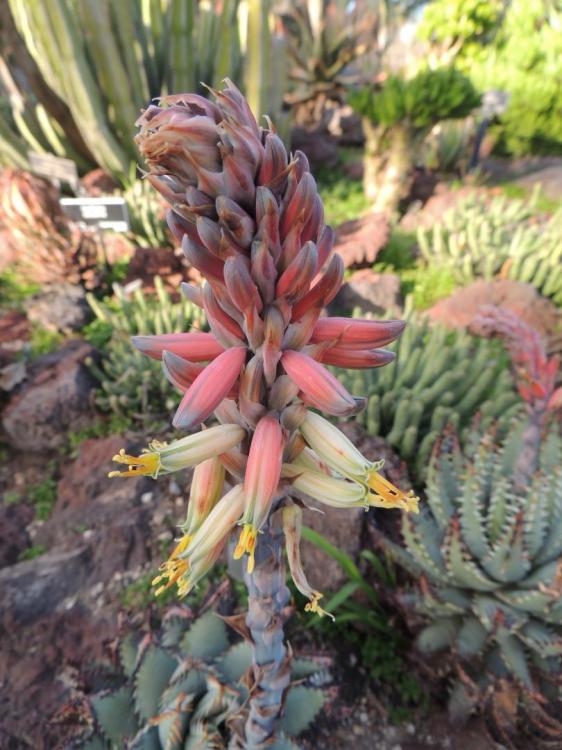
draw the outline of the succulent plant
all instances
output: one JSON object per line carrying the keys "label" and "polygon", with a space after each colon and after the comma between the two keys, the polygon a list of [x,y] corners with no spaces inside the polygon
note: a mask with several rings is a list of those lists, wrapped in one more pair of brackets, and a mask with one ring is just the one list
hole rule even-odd
{"label": "succulent plant", "polygon": [[[205,311],[210,331],[132,337],[136,348],[162,363],[167,376],[184,393],[172,423],[189,434],[167,444],[154,441],[138,456],[119,453],[112,459],[126,468],[109,476],[153,476],[195,467],[187,516],[179,540],[153,582],[157,595],[175,585],[180,596],[186,596],[215,564],[237,528],[239,537],[232,556],[246,559],[244,578],[249,594],[245,626],[251,636],[254,685],[244,730],[245,750],[273,745],[290,677],[290,654],[282,634],[289,596],[284,567],[283,547],[295,585],[308,600],[307,610],[321,614],[321,594],[308,583],[300,558],[303,496],[340,508],[379,506],[417,512],[417,498],[396,488],[378,473],[382,462],[369,462],[335,426],[310,410],[315,408],[334,416],[354,415],[364,406],[364,400],[354,398],[324,365],[358,368],[384,366],[395,356],[381,347],[398,338],[404,322],[322,317],[322,311],[342,286],[344,268],[340,256],[332,253],[334,233],[324,222],[323,206],[305,156],[298,151],[291,157],[269,121],[260,128],[241,92],[227,79],[212,101],[191,93],[166,96],[140,116],[137,141],[149,171],[146,178],[171,205],[166,218],[190,263],[206,278],[204,286],[182,285],[184,294]],[[220,424],[191,433],[214,416]]]}
{"label": "succulent plant", "polygon": [[[230,643],[223,619],[209,611],[192,622],[181,608],[174,608],[165,619],[162,631],[141,639],[131,631],[121,639],[118,647],[119,669],[112,679],[119,687],[98,692],[87,699],[91,725],[88,731],[71,746],[76,750],[121,750],[124,746],[131,750],[217,750],[226,747],[226,733],[242,721],[251,685],[244,678],[251,665],[251,647],[245,642]],[[272,750],[299,750],[290,738],[299,734],[312,722],[325,701],[325,692],[313,686],[320,676],[321,665],[313,660],[295,658],[292,669],[292,684],[288,690],[280,735]]]}
{"label": "succulent plant", "polygon": [[341,378],[353,394],[364,393],[369,398],[366,410],[357,417],[370,434],[383,436],[411,465],[417,477],[423,477],[434,445],[448,423],[464,434],[478,412],[484,426],[499,418],[502,431],[507,429],[511,419],[522,407],[522,402],[515,389],[508,367],[508,358],[502,347],[464,332],[451,332],[441,326],[432,326],[412,313],[404,334],[392,348],[396,355],[396,359],[380,371],[346,372]]}
{"label": "succulent plant", "polygon": [[[562,666],[562,613],[560,579],[562,564],[562,438],[554,428],[543,441],[538,453],[538,467],[525,487],[517,486],[517,460],[524,446],[527,423],[523,419],[512,429],[501,447],[497,446],[494,436],[476,430],[471,433],[463,456],[454,437],[449,436],[438,443],[434,452],[427,478],[425,511],[415,519],[404,519],[402,527],[405,550],[387,541],[382,544],[420,580],[420,591],[416,599],[418,610],[432,621],[418,635],[418,645],[425,653],[452,648],[470,679],[456,684],[451,695],[450,711],[459,715],[468,712],[496,678],[512,678],[527,691],[541,690],[551,698],[556,697],[555,685]],[[472,702],[467,685],[476,686]]]}
{"label": "succulent plant", "polygon": [[465,117],[480,104],[480,97],[469,79],[453,66],[444,68],[420,70],[413,78],[407,79],[400,75],[388,75],[380,85],[364,87],[348,95],[349,104],[362,116],[366,140],[364,159],[364,191],[376,211],[396,211],[400,200],[407,197],[412,181],[417,150],[433,126],[441,121]]}
{"label": "succulent plant", "polygon": [[62,278],[73,283],[83,282],[88,285],[95,282],[97,267],[103,256],[100,242],[94,234],[82,230],[68,219],[60,207],[58,190],[47,181],[20,170],[4,169],[0,175],[0,233],[3,257],[22,273],[28,281],[39,283],[60,282]]}
{"label": "succulent plant", "polygon": [[534,201],[510,200],[502,195],[490,199],[474,194],[443,215],[442,220],[434,224],[431,230],[418,228],[418,242],[421,253],[428,264],[450,269],[459,283],[465,284],[477,278],[491,279],[500,276],[532,284],[535,288],[558,304],[562,304],[562,209],[549,217],[538,218],[534,212]]}
{"label": "succulent plant", "polygon": [[90,294],[86,296],[96,318],[87,328],[88,339],[102,350],[102,358],[99,364],[92,359],[87,360],[89,367],[101,384],[95,395],[95,403],[102,411],[111,412],[135,421],[145,423],[169,416],[175,405],[177,391],[165,376],[160,363],[145,357],[130,345],[130,336],[137,334],[159,334],[178,333],[192,327],[205,329],[205,316],[199,308],[186,300],[174,302],[166,291],[160,278],[154,277],[155,295],[147,295],[139,287],[130,293],[118,284],[114,285],[115,297],[102,302]]}
{"label": "succulent plant", "polygon": [[131,180],[131,184],[122,194],[127,203],[131,222],[131,236],[137,246],[144,247],[173,247],[172,238],[165,221],[166,206],[160,196],[156,195],[149,184],[141,180]]}

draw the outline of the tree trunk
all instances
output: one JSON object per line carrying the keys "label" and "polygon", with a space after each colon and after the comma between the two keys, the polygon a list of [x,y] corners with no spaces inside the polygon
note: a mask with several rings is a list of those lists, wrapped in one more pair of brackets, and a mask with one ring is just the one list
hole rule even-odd
{"label": "tree trunk", "polygon": [[371,203],[374,211],[384,213],[395,213],[398,209],[400,201],[408,196],[413,178],[413,155],[411,134],[407,126],[399,124],[389,128],[375,125],[365,118],[363,123],[366,138],[364,160],[364,174],[363,181],[365,194]]}
{"label": "tree trunk", "polygon": [[252,635],[254,689],[245,730],[245,750],[259,750],[269,744],[275,733],[275,724],[282,711],[285,693],[290,684],[290,654],[285,643],[283,628],[286,608],[290,594],[285,582],[286,577],[283,553],[283,533],[280,528],[274,527],[270,519],[260,536],[256,551],[256,560],[253,574],[245,573],[244,577],[249,593],[248,613],[245,621]]}

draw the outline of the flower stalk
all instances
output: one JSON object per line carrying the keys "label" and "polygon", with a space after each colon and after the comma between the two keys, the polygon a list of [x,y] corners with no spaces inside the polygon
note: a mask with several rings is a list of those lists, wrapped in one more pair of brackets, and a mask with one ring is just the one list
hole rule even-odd
{"label": "flower stalk", "polygon": [[[195,467],[187,516],[172,552],[154,580],[157,594],[175,585],[180,596],[187,596],[235,538],[234,558],[243,558],[249,597],[246,634],[253,650],[252,687],[244,736],[237,739],[238,746],[253,750],[275,744],[277,725],[290,679],[290,652],[282,628],[288,612],[289,593],[285,583],[285,550],[295,585],[309,600],[305,610],[322,616],[321,593],[309,586],[299,554],[304,505],[317,502],[339,508],[379,506],[417,512],[417,499],[392,486],[378,472],[382,462],[369,463],[336,427],[311,410],[317,409],[333,416],[350,416],[362,409],[366,400],[354,398],[325,365],[350,368],[383,366],[394,356],[383,348],[402,333],[404,322],[322,318],[322,309],[334,298],[343,281],[343,262],[333,251],[334,233],[324,222],[322,203],[304,153],[289,155],[273,127],[260,128],[241,93],[227,80],[222,91],[212,91],[214,102],[193,94],[167,96],[140,116],[137,142],[149,170],[147,178],[171,205],[166,219],[189,261],[205,279],[204,286],[183,285],[182,292],[205,311],[210,331],[136,337],[132,342],[142,353],[162,361],[163,371],[179,391],[179,405],[172,424],[178,429],[197,432],[167,444],[153,443],[138,457],[119,453],[114,459],[128,468],[120,476],[152,475]],[[198,429],[211,418],[219,425]]]}

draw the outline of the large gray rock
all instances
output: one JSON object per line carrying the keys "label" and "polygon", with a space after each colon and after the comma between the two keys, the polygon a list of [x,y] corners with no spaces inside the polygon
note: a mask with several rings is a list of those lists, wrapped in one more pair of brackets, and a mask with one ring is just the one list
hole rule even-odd
{"label": "large gray rock", "polygon": [[87,302],[84,289],[80,285],[65,283],[44,286],[27,304],[27,316],[30,321],[49,329],[63,332],[78,331],[92,318],[92,312]]}
{"label": "large gray rock", "polygon": [[75,340],[59,351],[41,358],[32,367],[27,381],[13,396],[2,414],[2,425],[14,448],[35,452],[47,452],[58,449],[65,444],[67,433],[71,430],[79,430],[91,417],[90,394],[96,383],[85,364],[85,359],[95,352],[86,342]]}
{"label": "large gray rock", "polygon": [[395,316],[400,315],[402,306],[401,285],[400,277],[395,274],[375,272],[369,269],[363,269],[354,273],[342,287],[332,304],[333,309],[350,311],[357,307],[366,312],[381,315],[387,312]]}

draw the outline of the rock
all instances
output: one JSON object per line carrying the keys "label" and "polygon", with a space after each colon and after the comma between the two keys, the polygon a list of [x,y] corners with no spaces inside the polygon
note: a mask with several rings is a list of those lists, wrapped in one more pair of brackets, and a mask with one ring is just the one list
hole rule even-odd
{"label": "rock", "polygon": [[401,282],[399,275],[388,273],[377,273],[369,269],[363,269],[354,273],[342,287],[338,293],[332,304],[334,309],[350,311],[359,306],[362,311],[380,315],[387,312],[394,316],[399,316],[402,307]]}
{"label": "rock", "polygon": [[84,327],[92,317],[92,312],[86,300],[85,291],[81,286],[67,283],[47,285],[36,295],[29,300],[27,307],[27,315],[29,320],[51,330],[63,332],[77,331]]}
{"label": "rock", "polygon": [[553,303],[542,297],[532,285],[508,279],[488,281],[479,280],[454,292],[451,296],[439,302],[426,313],[430,319],[453,329],[468,328],[482,305],[494,305],[508,309],[534,328],[547,339],[560,329],[562,322],[561,313]]}
{"label": "rock", "polygon": [[15,393],[2,413],[2,424],[12,446],[23,451],[47,452],[59,449],[64,443],[69,430],[78,431],[91,417],[90,394],[95,385],[95,381],[84,363],[87,357],[94,355],[94,348],[80,340],[74,340],[60,350],[39,359],[31,366],[28,380]]}
{"label": "rock", "polygon": [[[331,544],[355,560],[360,552],[364,527],[366,520],[366,514],[363,508],[337,509],[325,505],[317,504],[322,513],[315,512],[309,509],[304,510],[304,524],[320,534]],[[335,591],[348,581],[347,575],[336,561],[325,552],[310,542],[303,540],[301,544],[301,552],[304,571],[312,587],[322,592],[327,591]]]}
{"label": "rock", "polygon": [[388,218],[382,214],[371,213],[357,219],[346,222],[336,228],[336,238],[335,249],[342,257],[346,267],[365,264],[372,265],[375,261],[379,252],[387,245],[390,235],[390,224]]}
{"label": "rock", "polygon": [[326,126],[329,133],[337,138],[338,145],[343,146],[363,147],[365,140],[361,116],[357,113],[347,104],[343,104],[332,109],[328,112]]}
{"label": "rock", "polygon": [[324,168],[334,167],[337,163],[338,159],[338,152],[337,141],[323,126],[312,129],[298,126],[294,126],[291,131],[291,147],[292,151],[300,150],[305,153],[313,170],[323,167]]}
{"label": "rock", "polygon": [[26,378],[26,367],[24,362],[20,361],[18,362],[13,362],[2,367],[0,367],[0,390],[7,391],[11,391]]}
{"label": "rock", "polygon": [[0,599],[3,604],[3,610],[9,618],[10,625],[26,626],[54,612],[65,599],[77,593],[86,582],[88,575],[88,552],[84,546],[67,552],[54,551],[0,570]]}
{"label": "rock", "polygon": [[27,504],[19,503],[10,504],[2,503],[0,506],[0,568],[12,565],[18,561],[20,554],[30,545],[30,539],[26,527],[32,520],[34,516],[33,508]]}
{"label": "rock", "polygon": [[399,226],[402,231],[415,232],[419,227],[430,228],[439,221],[445,212],[455,207],[470,196],[475,194],[492,197],[501,193],[498,189],[494,190],[468,185],[453,190],[448,183],[440,183],[432,187],[433,194],[422,207],[419,202],[413,204],[401,220]]}

